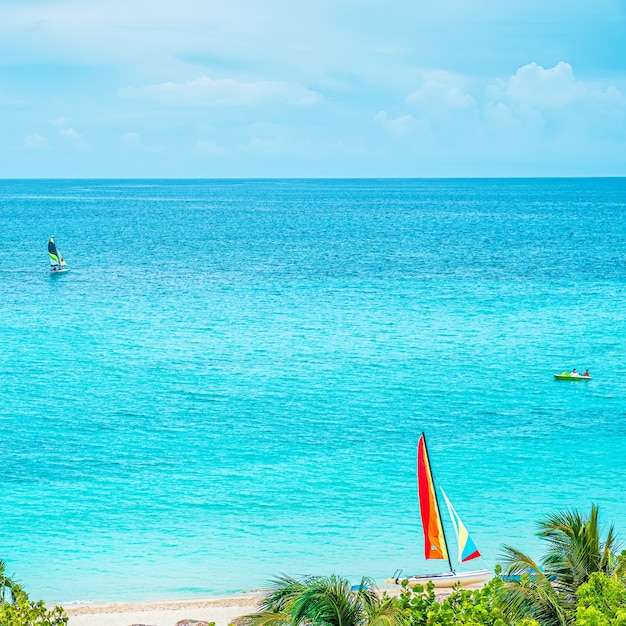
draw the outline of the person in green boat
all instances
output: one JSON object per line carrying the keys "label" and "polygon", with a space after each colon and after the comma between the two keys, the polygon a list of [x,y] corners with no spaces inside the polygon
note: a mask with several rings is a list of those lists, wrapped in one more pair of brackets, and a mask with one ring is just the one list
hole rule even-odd
{"label": "person in green boat", "polygon": [[583,375],[583,376],[588,377],[590,376],[588,369],[586,369]]}

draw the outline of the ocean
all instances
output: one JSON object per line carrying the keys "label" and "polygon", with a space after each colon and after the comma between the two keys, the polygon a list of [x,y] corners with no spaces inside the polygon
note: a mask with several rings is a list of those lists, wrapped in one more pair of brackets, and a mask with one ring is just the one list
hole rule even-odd
{"label": "ocean", "polygon": [[[291,180],[2,180],[0,186],[3,279],[0,303],[0,485],[0,558],[33,597],[51,601],[143,600],[219,595],[264,587],[277,574],[340,574],[355,580],[366,574],[380,582],[400,567],[407,574],[441,571],[445,564],[424,561],[416,486],[416,443],[425,431],[435,480],[443,486],[485,558],[471,567],[495,567],[504,542],[539,556],[535,521],[554,510],[600,506],[601,520],[626,535],[626,209],[626,179]],[[72,271],[51,276],[45,246],[52,235]],[[574,368],[591,370],[591,382],[558,382],[551,374]]]}

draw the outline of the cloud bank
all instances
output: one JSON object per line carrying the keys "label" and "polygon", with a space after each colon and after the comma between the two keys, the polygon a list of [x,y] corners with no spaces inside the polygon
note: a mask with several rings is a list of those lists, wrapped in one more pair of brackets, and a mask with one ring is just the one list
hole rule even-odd
{"label": "cloud bank", "polygon": [[398,0],[393,11],[376,0],[325,0],[297,2],[270,0],[261,4],[248,0],[179,0],[175,3],[143,0],[28,0],[0,4],[0,151],[5,176],[339,176],[626,175],[626,65],[623,6],[615,0],[595,4],[532,0],[422,3]]}
{"label": "cloud bank", "polygon": [[139,87],[126,87],[118,91],[118,97],[146,100],[169,106],[198,107],[221,106],[257,106],[275,102],[297,105],[311,105],[321,101],[321,95],[305,88],[285,82],[261,80],[250,82],[244,82],[233,79],[213,79],[206,76],[200,77],[183,83],[169,82]]}
{"label": "cloud bank", "polygon": [[601,87],[591,83],[576,80],[572,66],[562,61],[547,69],[533,62],[521,67],[507,79],[499,80],[470,92],[464,77],[447,74],[423,77],[420,85],[404,99],[405,111],[395,115],[382,111],[373,117],[388,133],[414,140],[415,145],[461,150],[466,154],[504,154],[514,149],[518,155],[547,150],[555,154],[560,151],[568,159],[575,152],[583,152],[607,142],[613,143],[617,150],[626,148],[626,97],[615,86]]}

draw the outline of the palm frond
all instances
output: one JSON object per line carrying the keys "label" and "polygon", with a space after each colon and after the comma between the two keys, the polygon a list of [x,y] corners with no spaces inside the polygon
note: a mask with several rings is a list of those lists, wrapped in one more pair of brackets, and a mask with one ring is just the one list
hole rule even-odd
{"label": "palm frond", "polygon": [[260,604],[261,611],[272,613],[281,613],[285,611],[289,604],[300,593],[315,580],[315,577],[305,577],[299,580],[284,574],[282,574],[273,580],[267,594]]}
{"label": "palm frond", "polygon": [[527,577],[522,577],[520,581],[508,583],[502,591],[502,607],[504,614],[508,616],[514,624],[525,619],[535,620],[542,626],[565,626],[569,624],[568,614],[558,594],[547,578],[543,576],[533,580]]}
{"label": "palm frond", "polygon": [[601,563],[603,571],[607,573],[612,572],[616,566],[616,554],[621,550],[621,543],[618,538],[615,531],[614,525],[611,525],[608,531],[606,539],[602,547]]}
{"label": "palm frond", "polygon": [[357,594],[351,591],[349,582],[337,576],[330,576],[316,581],[301,592],[291,606],[292,624],[296,625],[308,622],[321,626],[357,626],[362,622],[360,608],[356,600]]}
{"label": "palm frond", "polygon": [[0,604],[8,602],[15,605],[16,599],[16,595],[20,588],[19,584],[8,576],[6,574],[6,563],[0,559]]}
{"label": "palm frond", "polygon": [[522,552],[508,545],[503,545],[502,559],[504,563],[504,570],[506,574],[518,576],[524,574],[528,574],[532,576],[545,577],[545,575],[541,568],[533,559]]}
{"label": "palm frond", "polygon": [[626,559],[616,558],[618,543],[613,525],[609,529],[604,541],[599,523],[599,507],[593,504],[588,514],[573,510],[557,511],[546,516],[538,522],[538,536],[544,541],[545,551],[540,562],[541,566],[525,554],[508,546],[504,546],[505,573],[521,576],[519,581],[507,581],[503,594],[503,609],[516,620],[528,618],[537,620],[543,626],[563,626],[574,622],[576,607],[578,603],[577,590],[595,571],[611,575],[626,571]]}
{"label": "palm frond", "polygon": [[358,588],[354,591],[355,595],[355,601],[362,605],[365,612],[366,612],[371,608],[378,608],[381,602],[380,598],[376,590],[376,586],[374,580],[368,577],[363,577],[360,582]]}
{"label": "palm frond", "polygon": [[372,606],[372,610],[367,612],[367,616],[368,626],[403,626],[405,622],[405,616],[399,608],[397,598],[389,598],[376,606]]}
{"label": "palm frond", "polygon": [[291,623],[291,616],[287,613],[275,613],[267,611],[261,611],[263,612],[245,615],[241,619],[249,626],[289,626]]}

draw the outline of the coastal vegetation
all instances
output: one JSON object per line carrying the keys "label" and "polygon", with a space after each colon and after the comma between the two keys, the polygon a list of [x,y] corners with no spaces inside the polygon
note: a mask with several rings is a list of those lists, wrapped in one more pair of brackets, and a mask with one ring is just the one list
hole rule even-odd
{"label": "coastal vegetation", "polygon": [[[618,545],[613,525],[609,528],[606,536],[602,539],[598,516],[598,507],[593,505],[588,515],[575,511],[564,511],[550,514],[538,522],[538,535],[547,547],[539,564],[526,554],[509,546],[504,546],[504,559],[505,569],[510,581],[503,589],[502,602],[504,611],[514,623],[527,619],[536,621],[543,626],[565,626],[576,621],[580,588],[588,582],[593,573],[609,578],[613,577],[623,585],[625,570],[624,556],[617,556]],[[598,576],[593,579],[598,590]],[[584,588],[583,593],[589,593],[589,588]]]}
{"label": "coastal vegetation", "polygon": [[63,626],[68,623],[68,619],[61,607],[56,607],[50,610],[45,605],[43,601],[32,601],[25,590],[14,580],[6,574],[6,564],[0,560],[0,626]]}
{"label": "coastal vegetation", "polygon": [[403,626],[404,622],[401,608],[395,599],[378,595],[371,580],[363,578],[359,585],[352,586],[349,581],[338,576],[333,575],[325,577],[310,576],[299,579],[283,576],[275,580],[272,588],[263,600],[258,613],[246,616],[246,621],[249,626],[305,626],[311,624],[317,624],[327,626]]}
{"label": "coastal vegetation", "polygon": [[276,579],[261,605],[259,612],[245,617],[246,626],[626,626],[626,552],[618,553],[619,547],[613,525],[603,537],[598,517],[598,507],[594,505],[589,512],[563,511],[550,514],[538,522],[538,535],[546,547],[539,563],[521,551],[504,545],[504,569],[498,566],[492,579],[480,589],[464,589],[456,586],[446,598],[437,593],[433,584],[411,586],[404,580],[398,595],[377,592],[371,580],[364,579],[355,587],[339,576],[294,578],[283,576]]}

